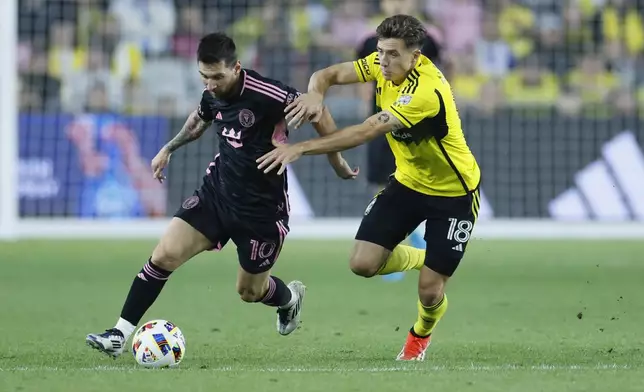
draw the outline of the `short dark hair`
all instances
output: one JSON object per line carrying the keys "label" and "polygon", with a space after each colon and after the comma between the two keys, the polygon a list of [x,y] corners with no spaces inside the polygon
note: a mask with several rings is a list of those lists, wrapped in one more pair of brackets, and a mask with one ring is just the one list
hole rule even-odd
{"label": "short dark hair", "polygon": [[225,65],[230,65],[237,61],[236,46],[232,38],[221,32],[217,32],[206,35],[200,40],[197,51],[197,55],[198,61],[207,64],[215,64],[223,61]]}
{"label": "short dark hair", "polygon": [[421,22],[415,17],[408,15],[399,14],[387,18],[381,22],[376,31],[378,39],[401,39],[404,41],[407,48],[420,49],[423,45],[427,36],[426,30]]}

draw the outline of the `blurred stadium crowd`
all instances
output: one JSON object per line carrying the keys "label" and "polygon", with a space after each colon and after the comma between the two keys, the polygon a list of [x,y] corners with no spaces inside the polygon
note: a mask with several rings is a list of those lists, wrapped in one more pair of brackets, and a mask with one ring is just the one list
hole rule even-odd
{"label": "blurred stadium crowd", "polygon": [[[241,64],[305,90],[310,73],[333,62],[355,59],[383,17],[397,13],[412,13],[425,21],[430,41],[435,49],[432,57],[450,78],[456,98],[463,109],[490,114],[503,107],[545,108],[569,115],[604,116],[639,113],[644,106],[644,0],[19,0],[19,62],[21,111],[42,112],[152,114],[183,116],[196,108],[202,88],[194,61],[196,46],[201,35],[217,30],[227,31],[236,39]],[[351,86],[336,89],[329,102],[336,117],[366,115],[371,109],[371,86]]]}

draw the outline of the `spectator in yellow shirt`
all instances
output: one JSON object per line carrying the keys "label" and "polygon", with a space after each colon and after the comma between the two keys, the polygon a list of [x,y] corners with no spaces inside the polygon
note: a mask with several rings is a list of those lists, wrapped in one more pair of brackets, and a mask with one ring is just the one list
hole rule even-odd
{"label": "spectator in yellow shirt", "polygon": [[513,106],[526,106],[533,107],[554,106],[557,102],[560,96],[560,87],[557,77],[551,72],[540,65],[537,57],[531,56],[524,60],[522,65],[510,73],[503,81],[503,91],[507,103]]}
{"label": "spectator in yellow shirt", "polygon": [[567,81],[567,86],[569,91],[568,98],[577,103],[573,107],[587,115],[595,117],[599,116],[603,117],[611,115],[613,104],[619,88],[619,78],[613,73],[609,72],[606,68],[605,60],[598,55],[588,54],[580,60],[579,65],[568,74]]}
{"label": "spectator in yellow shirt", "polygon": [[515,57],[519,59],[524,58],[533,52],[536,32],[536,18],[534,12],[529,8],[520,4],[517,0],[495,0],[496,6],[499,11],[499,29],[502,37],[510,46]]}
{"label": "spectator in yellow shirt", "polygon": [[607,54],[614,59],[623,56],[634,57],[644,52],[644,23],[642,16],[633,2],[625,0],[607,0],[607,5],[602,9],[598,10],[595,16],[595,25],[599,27],[595,33],[596,43],[603,43]]}

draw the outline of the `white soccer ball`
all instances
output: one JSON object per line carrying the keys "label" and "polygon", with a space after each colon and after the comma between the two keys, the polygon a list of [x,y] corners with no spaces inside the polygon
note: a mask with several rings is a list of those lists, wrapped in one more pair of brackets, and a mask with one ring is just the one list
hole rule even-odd
{"label": "white soccer ball", "polygon": [[185,339],[180,329],[168,320],[152,320],[142,325],[135,333],[132,342],[132,352],[137,363],[145,367],[152,368],[175,367],[181,362],[185,355]]}

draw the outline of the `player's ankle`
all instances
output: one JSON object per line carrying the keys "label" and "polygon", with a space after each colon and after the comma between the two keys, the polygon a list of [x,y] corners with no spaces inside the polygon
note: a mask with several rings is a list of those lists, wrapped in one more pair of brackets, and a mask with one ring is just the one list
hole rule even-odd
{"label": "player's ankle", "polygon": [[289,287],[289,289],[291,293],[291,299],[285,304],[278,307],[278,308],[283,309],[288,309],[295,305],[297,302],[298,298],[298,294],[293,289]]}
{"label": "player's ankle", "polygon": [[417,338],[426,339],[430,337],[431,336],[431,332],[425,334],[416,332],[414,326],[412,326],[409,332],[410,332],[411,335]]}
{"label": "player's ankle", "polygon": [[136,326],[131,323],[123,318],[119,318],[114,328],[120,330],[123,335],[126,340],[127,340],[129,336],[133,333],[136,328]]}

